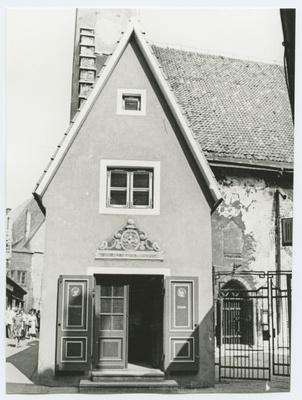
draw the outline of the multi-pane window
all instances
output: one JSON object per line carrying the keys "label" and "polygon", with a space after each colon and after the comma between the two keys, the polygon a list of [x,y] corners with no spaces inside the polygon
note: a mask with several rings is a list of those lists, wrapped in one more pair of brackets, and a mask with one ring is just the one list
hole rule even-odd
{"label": "multi-pane window", "polygon": [[160,215],[160,161],[126,160],[101,160],[100,165],[100,213],[104,214],[151,215]]}
{"label": "multi-pane window", "polygon": [[24,271],[17,271],[17,283],[22,284],[24,285],[26,282],[26,272]]}
{"label": "multi-pane window", "polygon": [[122,331],[124,328],[125,306],[124,290],[124,286],[113,286],[109,285],[107,286],[101,286],[100,309],[100,330],[105,331]]}
{"label": "multi-pane window", "polygon": [[26,283],[26,271],[18,270],[11,270],[8,272],[8,276],[17,283],[23,285],[27,284]]}
{"label": "multi-pane window", "polygon": [[107,206],[111,207],[130,208],[152,208],[153,200],[152,201],[153,191],[153,170],[142,170],[120,169],[109,169],[108,172],[107,197]]}

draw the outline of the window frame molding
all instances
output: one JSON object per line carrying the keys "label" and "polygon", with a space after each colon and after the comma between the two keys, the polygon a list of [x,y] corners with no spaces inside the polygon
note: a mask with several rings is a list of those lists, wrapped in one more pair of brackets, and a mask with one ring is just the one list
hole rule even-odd
{"label": "window frame molding", "polygon": [[[146,90],[144,89],[117,89],[117,115],[145,116],[146,114]],[[140,96],[140,110],[127,110],[123,109],[123,96],[128,96],[126,95],[133,96]]]}
{"label": "window frame molding", "polygon": [[[160,215],[160,161],[149,161],[127,160],[100,160],[100,187],[99,210],[99,214],[109,214],[132,215]],[[107,200],[108,180],[107,173],[108,169],[115,169],[113,168],[121,169],[125,168],[151,169],[153,170],[153,206],[150,208],[138,208],[116,207],[109,207],[107,204]]]}

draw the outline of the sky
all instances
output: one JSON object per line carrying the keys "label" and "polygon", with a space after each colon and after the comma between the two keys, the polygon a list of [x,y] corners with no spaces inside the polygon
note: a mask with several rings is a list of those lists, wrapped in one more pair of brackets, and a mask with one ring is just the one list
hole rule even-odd
{"label": "sky", "polygon": [[[14,208],[30,197],[35,185],[49,161],[69,124],[75,9],[28,9],[8,9],[7,14],[7,166],[6,204],[8,208]],[[140,12],[140,22],[148,40],[163,44],[171,44],[208,53],[272,63],[283,64],[282,32],[280,18],[278,9],[233,9],[229,10],[223,9],[147,10],[143,8]]]}

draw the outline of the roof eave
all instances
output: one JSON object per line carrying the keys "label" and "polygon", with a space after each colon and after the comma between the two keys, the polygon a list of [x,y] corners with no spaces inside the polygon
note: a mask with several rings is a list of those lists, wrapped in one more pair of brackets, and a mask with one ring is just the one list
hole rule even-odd
{"label": "roof eave", "polygon": [[281,171],[289,173],[294,173],[294,164],[289,162],[279,162],[267,160],[259,160],[239,159],[230,157],[220,157],[206,156],[208,162],[211,167],[236,168],[246,169],[253,170],[272,171],[272,172],[276,171]]}

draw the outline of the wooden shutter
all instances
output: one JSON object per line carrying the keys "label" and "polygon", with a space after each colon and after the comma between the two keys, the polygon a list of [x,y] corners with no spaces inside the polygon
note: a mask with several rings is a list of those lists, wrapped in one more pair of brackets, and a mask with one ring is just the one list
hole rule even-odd
{"label": "wooden shutter", "polygon": [[199,370],[199,362],[198,307],[198,277],[167,277],[165,281],[165,335],[164,366],[166,371],[177,370]]}
{"label": "wooden shutter", "polygon": [[58,283],[57,314],[57,332],[56,355],[56,370],[61,371],[85,371],[91,369],[91,349],[92,317],[92,306],[93,276],[60,276]]}
{"label": "wooden shutter", "polygon": [[282,221],[282,246],[292,246],[292,241],[293,223],[293,218],[283,218]]}

